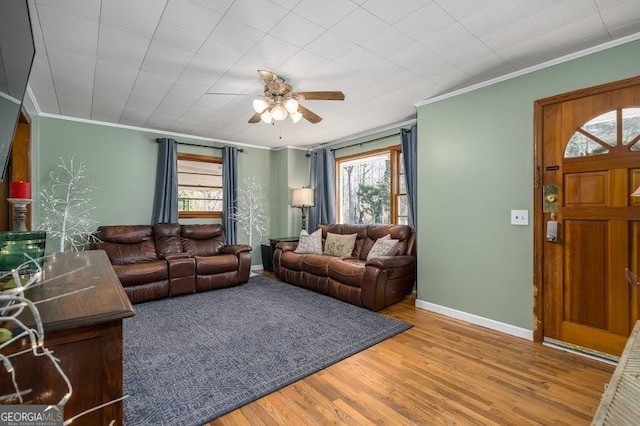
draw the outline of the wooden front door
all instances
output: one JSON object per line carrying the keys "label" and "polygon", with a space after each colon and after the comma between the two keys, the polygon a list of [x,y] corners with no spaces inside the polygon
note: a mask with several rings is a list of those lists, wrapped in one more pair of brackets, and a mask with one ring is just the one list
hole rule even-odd
{"label": "wooden front door", "polygon": [[[551,339],[607,354],[620,355],[635,321],[639,319],[640,302],[638,286],[628,284],[625,269],[640,273],[640,198],[632,197],[631,193],[640,186],[640,77],[541,100],[536,102],[536,199],[535,203],[536,279],[536,340]],[[547,229],[554,218],[558,225],[557,241],[548,241]],[[557,188],[557,197],[550,196]]]}

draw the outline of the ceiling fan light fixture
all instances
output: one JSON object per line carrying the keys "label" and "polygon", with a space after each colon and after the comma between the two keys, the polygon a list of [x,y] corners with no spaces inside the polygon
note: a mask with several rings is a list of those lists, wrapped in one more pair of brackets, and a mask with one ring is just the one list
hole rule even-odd
{"label": "ceiling fan light fixture", "polygon": [[269,104],[265,99],[257,99],[253,100],[253,107],[255,111],[255,112],[260,114],[262,113],[268,108]]}
{"label": "ceiling fan light fixture", "polygon": [[277,104],[271,108],[271,115],[274,120],[281,121],[285,119],[288,115],[287,110],[281,104]]}
{"label": "ceiling fan light fixture", "polygon": [[302,117],[302,115],[300,112],[297,111],[292,113],[291,112],[290,116],[293,122],[294,123],[295,123],[299,122]]}
{"label": "ceiling fan light fixture", "polygon": [[283,104],[288,113],[292,114],[298,111],[298,101],[292,98],[290,98],[285,100],[284,104]]}
{"label": "ceiling fan light fixture", "polygon": [[272,122],[272,115],[270,111],[269,110],[265,110],[260,116],[261,119],[264,123],[269,124]]}

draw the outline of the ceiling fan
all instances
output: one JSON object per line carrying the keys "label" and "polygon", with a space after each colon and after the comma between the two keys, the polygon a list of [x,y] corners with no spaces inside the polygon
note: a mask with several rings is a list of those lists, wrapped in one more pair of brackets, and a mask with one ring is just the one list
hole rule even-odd
{"label": "ceiling fan", "polygon": [[261,121],[270,124],[273,120],[280,121],[285,119],[289,116],[295,124],[303,117],[312,124],[320,122],[322,118],[302,105],[301,106],[300,101],[309,100],[334,100],[341,101],[345,99],[344,93],[340,91],[316,91],[294,92],[290,84],[286,83],[284,78],[278,76],[273,72],[265,70],[258,70],[258,72],[265,83],[263,96],[254,100],[253,105],[255,113],[248,121],[250,123],[257,123]]}

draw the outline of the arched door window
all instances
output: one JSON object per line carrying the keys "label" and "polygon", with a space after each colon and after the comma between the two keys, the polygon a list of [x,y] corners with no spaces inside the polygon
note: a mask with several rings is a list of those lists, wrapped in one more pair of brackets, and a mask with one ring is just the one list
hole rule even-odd
{"label": "arched door window", "polygon": [[612,149],[621,149],[633,151],[640,151],[640,108],[622,108],[615,110],[609,111],[594,118],[583,125],[573,134],[566,146],[563,158],[570,158],[608,154]]}

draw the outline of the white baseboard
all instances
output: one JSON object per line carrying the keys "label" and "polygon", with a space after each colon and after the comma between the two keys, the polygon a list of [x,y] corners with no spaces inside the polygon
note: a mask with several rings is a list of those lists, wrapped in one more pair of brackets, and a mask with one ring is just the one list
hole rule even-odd
{"label": "white baseboard", "polygon": [[473,324],[501,332],[510,335],[528,340],[533,341],[533,331],[520,327],[465,312],[417,299],[415,300],[415,307],[464,321]]}
{"label": "white baseboard", "polygon": [[263,265],[261,264],[257,264],[255,265],[251,265],[251,266],[250,270],[253,271],[257,270],[261,270],[263,269]]}

